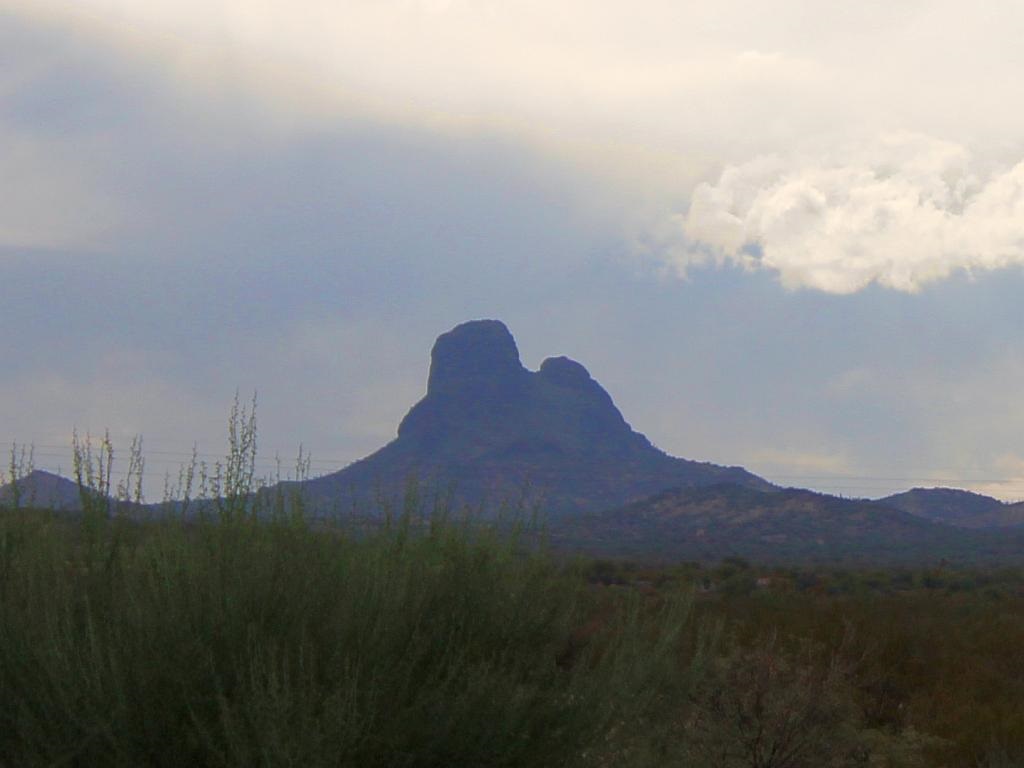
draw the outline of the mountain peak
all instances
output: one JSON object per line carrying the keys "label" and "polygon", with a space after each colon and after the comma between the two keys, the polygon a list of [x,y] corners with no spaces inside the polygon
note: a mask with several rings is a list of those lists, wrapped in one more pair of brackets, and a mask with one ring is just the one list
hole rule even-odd
{"label": "mountain peak", "polygon": [[540,367],[539,372],[544,379],[552,383],[562,386],[580,388],[588,388],[597,385],[583,365],[567,357],[560,356],[545,359]]}
{"label": "mountain peak", "polygon": [[428,393],[455,388],[460,388],[485,381],[500,381],[521,376],[526,372],[521,363],[516,343],[509,329],[501,321],[485,319],[463,323],[437,338],[431,354],[431,364],[428,382]]}
{"label": "mountain peak", "polygon": [[549,357],[536,372],[524,368],[514,339],[508,328],[498,320],[476,320],[459,325],[438,337],[432,351],[427,393],[401,420],[396,439],[370,456],[337,473],[310,481],[309,488],[323,499],[331,499],[339,489],[350,489],[354,498],[367,495],[369,489],[393,488],[411,477],[429,478],[456,485],[460,501],[474,504],[497,498],[519,498],[527,487],[543,496],[546,511],[558,514],[611,507],[671,487],[730,481],[765,488],[770,484],[740,468],[721,467],[668,456],[631,428],[608,394],[583,365],[567,357]]}
{"label": "mountain peak", "polygon": [[79,490],[76,482],[44,470],[36,469],[17,481],[17,490],[12,482],[0,487],[0,505],[12,503],[16,498],[21,506],[40,506],[63,510],[77,509],[80,504]]}

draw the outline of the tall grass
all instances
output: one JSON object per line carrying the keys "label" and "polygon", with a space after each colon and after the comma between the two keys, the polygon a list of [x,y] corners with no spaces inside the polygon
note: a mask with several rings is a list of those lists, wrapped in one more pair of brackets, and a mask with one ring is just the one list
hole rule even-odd
{"label": "tall grass", "polygon": [[251,470],[256,451],[252,414],[234,411],[231,457],[215,471],[217,495],[201,503],[201,515],[168,515],[140,523],[125,505],[102,508],[112,449],[75,451],[85,513],[78,522],[37,510],[6,510],[0,521],[0,766],[556,766],[637,764],[644,758],[633,734],[649,722],[683,672],[676,642],[688,616],[687,601],[667,599],[648,606],[633,594],[610,606],[596,604],[578,570],[556,561],[506,527],[462,524],[442,509],[425,520],[412,505],[371,533],[307,523],[300,500],[261,495]]}
{"label": "tall grass", "polygon": [[[510,767],[525,768],[923,768],[942,743],[908,726],[871,719],[868,683],[842,656],[844,645],[793,642],[762,620],[748,639],[735,631],[743,622],[691,622],[689,596],[662,588],[653,595],[632,587],[591,587],[584,566],[550,556],[527,518],[467,518],[443,495],[423,495],[413,486],[400,505],[382,510],[377,523],[307,520],[300,484],[257,479],[255,409],[235,402],[229,421],[229,455],[211,467],[192,459],[159,505],[143,506],[141,440],[130,447],[124,481],[112,486],[114,451],[109,439],[73,441],[82,514],[70,515],[27,507],[20,492],[0,499],[0,768],[47,766],[286,766],[355,768]],[[14,479],[30,473],[31,454],[13,449],[10,465]],[[984,765],[1012,764],[996,741]],[[310,460],[300,452],[294,476],[302,480]],[[768,605],[748,595],[747,618]]]}
{"label": "tall grass", "polygon": [[579,631],[593,610],[579,580],[543,555],[524,553],[509,540],[446,523],[416,532],[404,521],[360,539],[283,521],[189,524],[174,520],[140,525],[112,520],[97,544],[54,518],[25,516],[4,520],[0,566],[0,758],[4,765],[304,765],[308,766],[571,765],[594,757],[613,723],[643,716],[662,672],[670,666],[671,637],[684,615],[677,606],[647,617],[634,603],[574,655]]}
{"label": "tall grass", "polygon": [[16,510],[27,503],[31,505],[36,501],[33,494],[29,492],[29,498],[25,498],[25,480],[34,470],[34,447],[13,443],[10,449],[7,467],[0,470],[0,509],[11,509]]}

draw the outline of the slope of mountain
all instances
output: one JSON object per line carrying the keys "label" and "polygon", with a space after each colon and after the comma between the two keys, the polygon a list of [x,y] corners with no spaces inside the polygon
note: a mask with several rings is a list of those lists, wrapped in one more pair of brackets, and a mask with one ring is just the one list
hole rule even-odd
{"label": "slope of mountain", "polygon": [[965,531],[930,521],[872,501],[844,499],[801,489],[783,489],[766,492],[755,488],[725,484],[670,490],[621,508],[584,516],[564,523],[556,532],[555,541],[568,548],[618,556],[705,560],[737,556],[769,561],[805,561],[898,563],[948,560],[969,561],[998,559],[1019,561],[1024,533],[1000,536],[984,531]]}
{"label": "slope of mountain", "polygon": [[990,497],[962,490],[949,488],[913,489],[878,500],[880,504],[896,508],[923,518],[960,527],[981,529],[1024,526],[1024,503],[1009,504]]}
{"label": "slope of mountain", "polygon": [[436,488],[452,485],[459,502],[494,504],[520,498],[524,491],[551,516],[611,508],[668,488],[726,482],[769,490],[771,484],[739,467],[726,467],[671,457],[652,445],[643,435],[632,430],[606,392],[579,363],[564,357],[548,358],[535,373],[523,367],[512,333],[498,320],[481,320],[464,323],[439,337],[433,348],[426,396],[411,409],[399,425],[397,439],[366,458],[334,474],[307,481],[306,488],[316,509],[354,501],[372,505],[375,495],[396,496],[411,477]]}
{"label": "slope of mountain", "polygon": [[[81,507],[81,503],[78,485],[74,482],[58,475],[41,470],[34,470],[17,482],[17,504],[22,507],[37,507],[48,508],[60,511],[78,511]],[[11,506],[15,500],[15,490],[12,483],[0,487],[0,506]]]}

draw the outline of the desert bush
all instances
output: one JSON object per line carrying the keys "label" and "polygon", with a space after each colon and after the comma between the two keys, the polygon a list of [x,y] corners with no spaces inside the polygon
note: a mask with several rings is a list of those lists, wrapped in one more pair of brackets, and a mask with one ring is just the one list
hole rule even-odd
{"label": "desert bush", "polygon": [[683,711],[678,764],[702,768],[855,768],[862,765],[878,768],[927,768],[926,750],[941,742],[908,728],[897,732],[867,725],[857,699],[855,671],[840,649],[827,649],[801,638],[783,644],[773,632],[752,644],[731,646],[729,652],[718,657],[690,694],[690,704]]}
{"label": "desert bush", "polygon": [[514,526],[456,522],[449,510],[438,510],[427,520],[411,505],[374,530],[310,524],[301,514],[301,500],[281,500],[253,479],[255,433],[249,413],[234,410],[231,457],[219,467],[198,469],[220,493],[191,501],[193,513],[180,515],[183,504],[164,503],[161,516],[145,519],[136,500],[103,508],[113,452],[105,440],[97,452],[84,442],[75,455],[86,511],[77,521],[42,512],[0,518],[0,766],[433,766],[598,766],[631,754],[630,734],[651,720],[679,679],[677,640],[689,614],[685,598],[643,599],[631,590],[596,600],[582,566],[556,561]]}
{"label": "desert bush", "polygon": [[585,762],[613,724],[644,717],[671,657],[669,641],[684,616],[677,608],[650,610],[628,597],[605,626],[595,626],[573,659],[565,660],[574,632],[588,621],[591,608],[580,573],[567,572],[544,555],[519,551],[512,542],[443,525],[418,535],[401,524],[358,539],[281,522],[188,523],[166,521],[133,525],[130,536],[114,522],[86,550],[79,534],[57,521],[18,525],[8,518],[0,574],[0,765],[330,765],[334,766],[503,765],[568,765]]}

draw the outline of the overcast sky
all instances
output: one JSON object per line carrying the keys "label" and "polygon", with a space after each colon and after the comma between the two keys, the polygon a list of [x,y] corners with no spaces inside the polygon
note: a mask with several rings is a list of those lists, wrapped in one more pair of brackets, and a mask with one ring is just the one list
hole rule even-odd
{"label": "overcast sky", "polygon": [[819,0],[83,0],[0,0],[0,442],[35,443],[38,467],[69,469],[71,431],[110,432],[117,447],[143,434],[153,488],[196,442],[203,453],[221,453],[232,395],[256,390],[264,467],[306,445],[319,472],[338,468],[391,440],[402,415],[424,391],[431,344],[437,335],[464,320],[494,316],[509,324],[529,368],[558,353],[580,360],[611,394],[632,426],[674,455],[744,466],[776,482],[873,497],[912,486],[958,485],[1013,499],[1024,498],[1024,151],[1024,6],[1018,0],[824,3]]}

